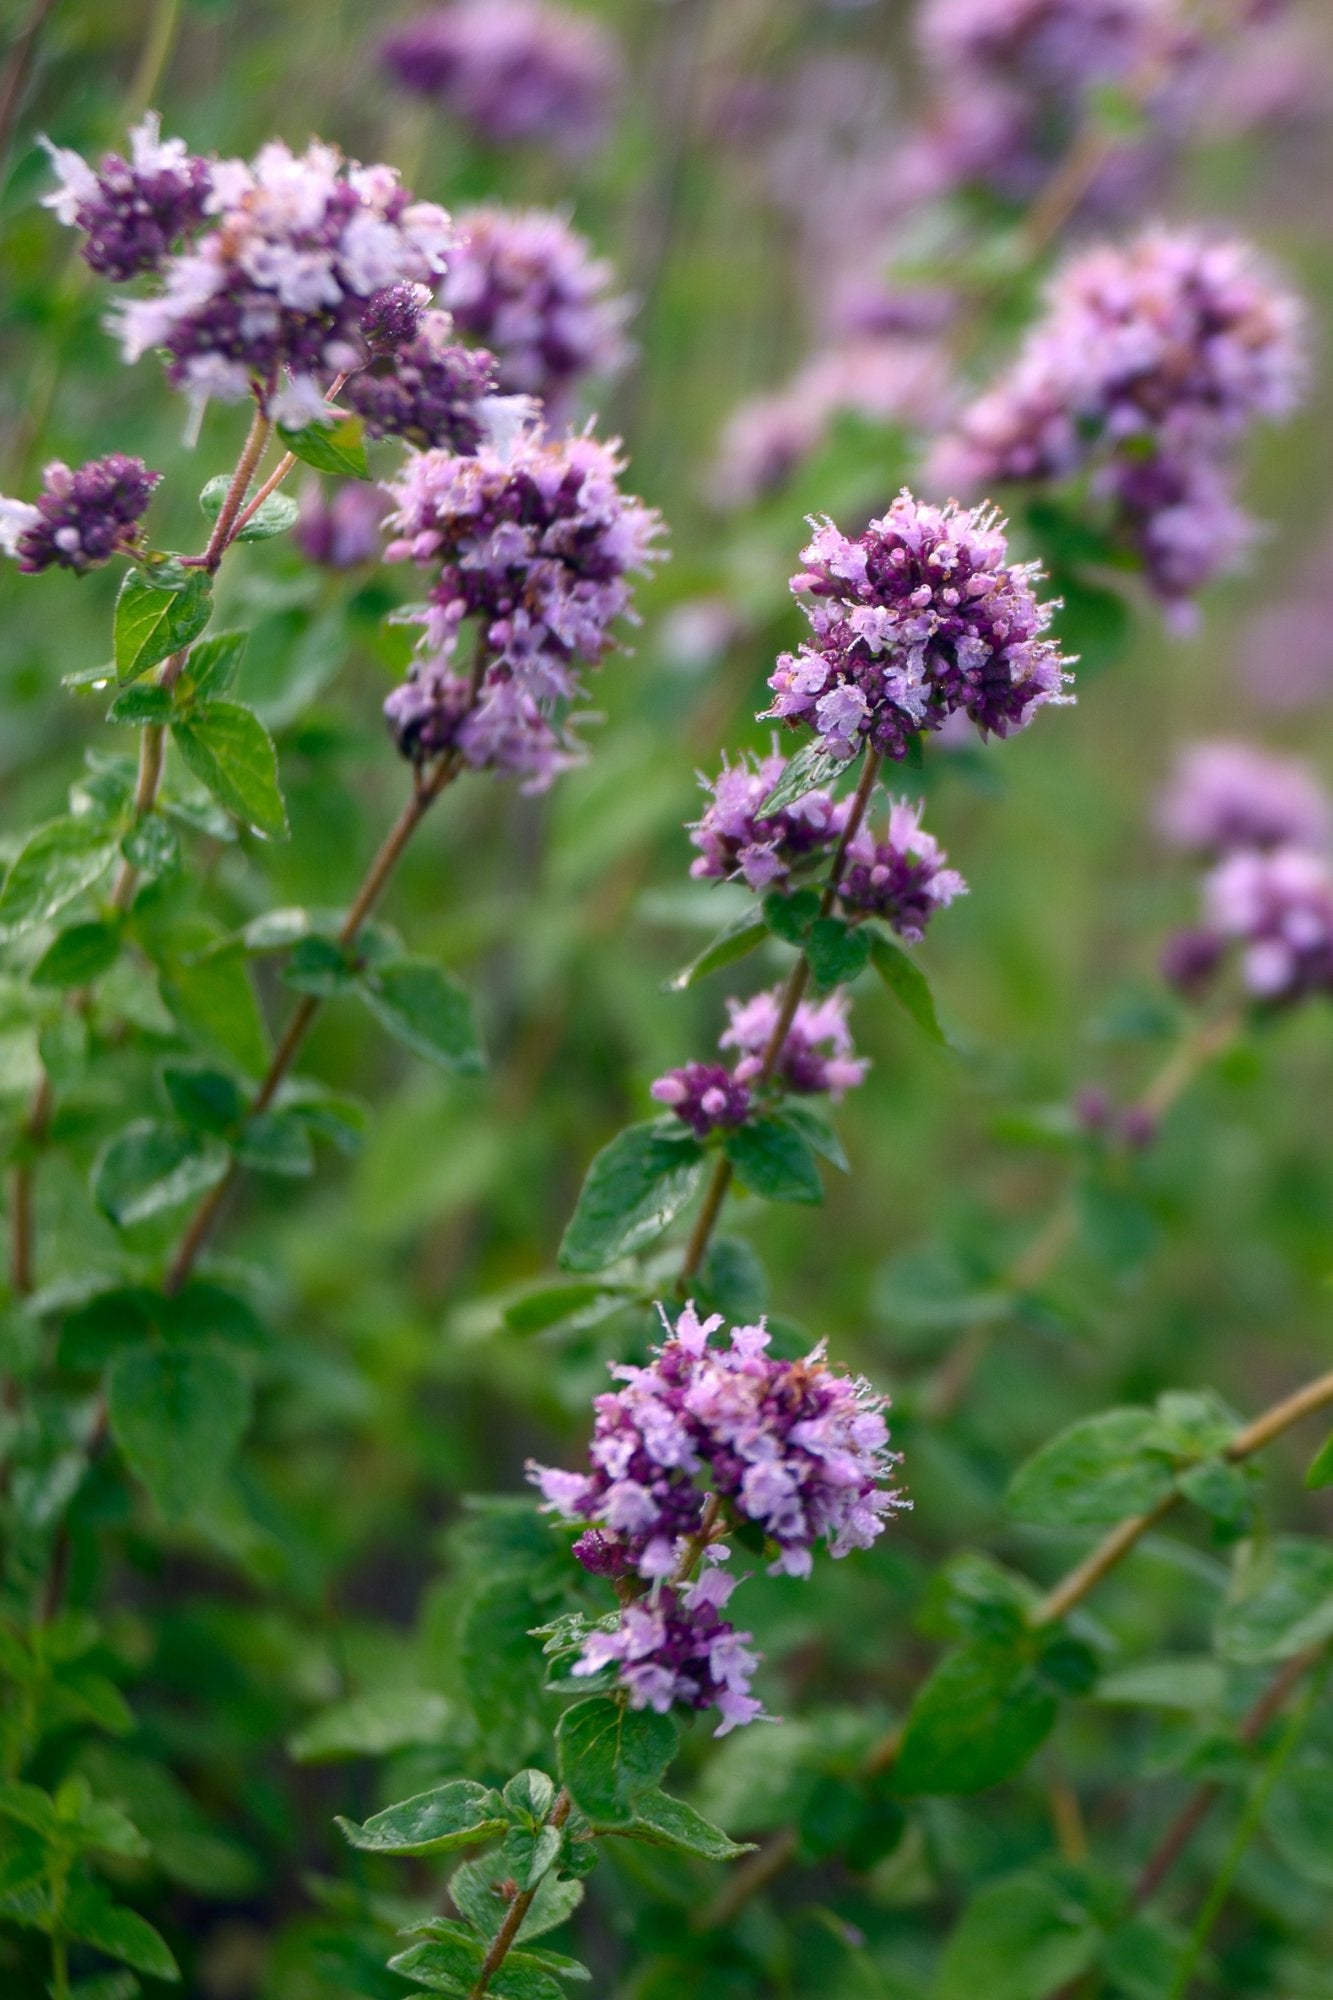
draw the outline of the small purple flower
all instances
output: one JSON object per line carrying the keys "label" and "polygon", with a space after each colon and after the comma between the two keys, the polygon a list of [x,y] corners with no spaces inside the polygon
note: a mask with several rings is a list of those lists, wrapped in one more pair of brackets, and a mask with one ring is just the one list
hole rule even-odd
{"label": "small purple flower", "polygon": [[919,942],[932,915],[968,890],[960,873],[947,867],[937,841],[919,826],[923,807],[895,800],[890,805],[887,839],[878,840],[864,823],[848,845],[838,891],[839,902],[846,912],[880,917],[909,943]]}
{"label": "small purple flower", "polygon": [[457,218],[458,238],[439,297],[460,331],[495,352],[501,389],[533,395],[542,402],[550,429],[564,424],[577,391],[588,380],[608,381],[623,368],[630,351],[623,332],[632,302],[612,290],[615,275],[609,261],[593,257],[589,243],[555,213],[539,210],[522,212],[493,207],[468,211]]}
{"label": "small purple flower", "polygon": [[745,1084],[737,1082],[722,1064],[693,1062],[668,1072],[651,1085],[651,1096],[670,1109],[702,1139],[716,1130],[734,1128],[744,1123],[752,1107],[751,1093]]}
{"label": "small purple flower", "polygon": [[[867,1060],[855,1057],[847,1015],[849,1000],[845,992],[836,991],[820,1002],[799,1003],[771,1076],[774,1084],[800,1095],[829,1094],[836,1101],[848,1089],[860,1086],[869,1068]],[[745,1001],[728,999],[730,1025],[720,1039],[720,1046],[741,1052],[733,1074],[738,1082],[748,1084],[757,1080],[780,1019],[781,988],[760,993]]]}
{"label": "small purple flower", "polygon": [[1205,993],[1220,965],[1226,949],[1226,941],[1217,932],[1200,926],[1178,930],[1168,938],[1161,952],[1160,967],[1162,978],[1186,999],[1198,1001]]}
{"label": "small purple flower", "polygon": [[95,172],[78,153],[43,140],[61,184],[56,192],[43,197],[43,205],[52,208],[61,222],[80,228],[88,237],[81,254],[94,271],[116,283],[159,269],[166,255],[203,224],[212,183],[212,163],[189,153],[182,139],[162,140],[160,115],[149,111],[130,132],[131,160],[108,153]]}
{"label": "small purple flower", "polygon": [[1326,790],[1303,760],[1271,754],[1242,741],[1217,740],[1191,744],[1180,754],[1169,784],[1159,800],[1156,821],[1160,833],[1173,846],[1205,854],[1220,854],[1237,847],[1267,848],[1284,845],[1324,849],[1333,831],[1333,808]]}
{"label": "small purple flower", "polygon": [[45,467],[42,489],[35,505],[0,498],[0,548],[17,559],[19,570],[33,575],[55,565],[82,573],[106,563],[115,553],[131,551],[139,545],[138,524],[162,475],[148,470],[140,459],[113,452],[73,470],[58,460]]}
{"label": "small purple flower", "polygon": [[782,654],[769,684],[776,698],[768,715],[811,728],[831,752],[849,758],[866,742],[886,756],[901,757],[915,732],[936,729],[961,708],[984,733],[1007,734],[1026,725],[1040,705],[1065,702],[1066,660],[1046,632],[1056,606],[1039,602],[1034,587],[1041,573],[1036,564],[1010,564],[1001,522],[992,509],[939,508],[918,501],[905,489],[886,514],[853,540],[825,519],[801,556],[807,567],[791,580],[815,634],[796,654]]}
{"label": "small purple flower", "polygon": [[452,343],[449,316],[441,312],[429,312],[421,321],[419,331],[407,344],[351,376],[342,393],[345,403],[364,418],[371,437],[398,436],[421,449],[439,447],[463,456],[475,452],[489,432],[488,412],[496,387],[496,363],[493,354]]}
{"label": "small purple flower", "polygon": [[738,1631],[720,1614],[737,1581],[712,1566],[698,1578],[679,1587],[666,1586],[653,1595],[625,1606],[615,1632],[591,1634],[571,1671],[574,1676],[592,1676],[614,1665],[619,1684],[628,1691],[630,1706],[665,1713],[675,1704],[698,1711],[717,1706],[722,1716],[717,1737],[763,1716],[762,1703],[749,1693],[750,1680],[760,1661],[748,1647],[751,1634]]}
{"label": "small purple flower", "polygon": [[384,287],[372,295],[361,315],[359,329],[371,356],[392,354],[408,346],[418,335],[431,302],[431,294],[425,286],[407,282],[398,282]]}
{"label": "small purple flower", "polygon": [[545,4],[543,0],[455,0],[412,17],[385,37],[379,52],[384,66],[402,89],[433,100],[484,143],[503,148],[518,142],[546,144],[574,157],[593,149],[603,138],[622,78],[618,46],[601,24],[587,15]]}
{"label": "small purple flower", "polygon": [[450,239],[449,219],[438,205],[413,201],[391,167],[347,164],[335,149],[314,141],[300,156],[276,140],[263,147],[251,164],[234,160],[214,162],[206,205],[208,224],[190,250],[167,257],[161,267],[161,288],[151,296],[121,302],[114,317],[126,360],[133,361],[152,348],[166,350],[168,380],[198,399],[244,400],[257,391],[271,415],[296,427],[325,415],[324,388],[333,375],[360,367],[367,353],[362,319],[380,312],[385,292],[397,286],[433,286],[444,272]]}
{"label": "small purple flower", "polygon": [[300,495],[300,510],[293,537],[308,561],[339,572],[380,558],[384,546],[383,526],[389,505],[380,489],[361,481],[341,481],[329,493],[318,478],[312,477],[303,484]]}
{"label": "small purple flower", "polygon": [[[470,458],[435,449],[413,455],[386,489],[395,503],[388,560],[412,560],[434,577],[428,604],[410,617],[423,627],[422,655],[385,706],[403,754],[419,758],[456,745],[469,763],[522,773],[540,787],[578,753],[551,721],[551,710],[580,692],[580,669],[597,664],[613,642],[614,623],[631,613],[630,577],[655,559],[660,517],[618,486],[622,465],[614,448],[587,436],[550,440],[526,423],[501,448],[487,442]],[[461,674],[452,665],[462,624],[477,620],[477,679]]]}
{"label": "small purple flower", "polygon": [[1239,850],[1226,857],[1204,883],[1206,919],[1216,934],[1241,945],[1241,974],[1245,988],[1257,1000],[1272,1005],[1292,1002],[1315,992],[1333,992],[1333,871],[1324,856],[1287,845],[1269,851]]}
{"label": "small purple flower", "polygon": [[775,751],[768,756],[725,766],[707,788],[712,797],[700,820],[690,828],[692,844],[701,851],[691,866],[692,877],[725,880],[738,874],[757,892],[785,885],[793,868],[831,851],[845,827],[850,803],[837,801],[825,792],[814,791],[773,814],[761,816],[758,809],[783,776],[787,760]]}

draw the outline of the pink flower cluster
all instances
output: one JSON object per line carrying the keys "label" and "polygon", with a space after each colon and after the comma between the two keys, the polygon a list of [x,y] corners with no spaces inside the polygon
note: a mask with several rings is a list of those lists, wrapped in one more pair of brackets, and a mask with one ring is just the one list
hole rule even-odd
{"label": "pink flower cluster", "polygon": [[1173,935],[1164,954],[1163,973],[1184,992],[1197,995],[1213,980],[1230,948],[1238,949],[1241,980],[1248,995],[1263,1005],[1289,1004],[1317,992],[1333,993],[1333,874],[1328,847],[1333,826],[1333,802],[1306,764],[1227,741],[1197,744],[1184,753],[1158,808],[1158,825],[1171,843],[1211,856],[1214,864],[1203,884],[1203,925]]}
{"label": "pink flower cluster", "polygon": [[766,816],[759,810],[787,769],[787,759],[775,750],[767,756],[725,765],[717,778],[704,784],[712,796],[700,820],[690,828],[691,842],[700,851],[690,868],[695,878],[722,880],[738,875],[756,892],[786,885],[794,869],[831,851],[845,827],[849,805],[818,789]]}
{"label": "pink flower cluster", "polygon": [[727,999],[730,1024],[720,1038],[719,1047],[738,1051],[738,1059],[730,1072],[718,1062],[692,1062],[667,1072],[651,1085],[651,1095],[704,1139],[717,1129],[732,1129],[745,1123],[757,1107],[757,1094],[766,1081],[777,1094],[828,1095],[835,1101],[864,1080],[869,1064],[853,1054],[846,993],[836,992],[819,1002],[799,1002],[770,1077],[764,1078],[764,1062],[780,1019],[781,988],[745,1000]]}
{"label": "pink flower cluster", "polygon": [[890,1483],[894,1465],[881,1398],[864,1381],[831,1370],[821,1345],[796,1363],[771,1357],[764,1324],[733,1327],[726,1345],[709,1344],[723,1322],[720,1314],[701,1320],[690,1303],[646,1367],[616,1366],[611,1372],[623,1386],[598,1397],[586,1475],[532,1464],[529,1473],[551,1511],[596,1530],[575,1546],[595,1573],[615,1576],[640,1595],[625,1606],[615,1634],[589,1636],[576,1672],[591,1674],[612,1663],[634,1706],[719,1705],[725,1730],[761,1712],[746,1690],[752,1662],[739,1635],[718,1618],[732,1587],[709,1569],[693,1585],[687,1581],[699,1559],[725,1560],[727,1535],[747,1523],[757,1526],[777,1549],[772,1572],[808,1576],[815,1543],[824,1541],[834,1558],[871,1545],[903,1500]]}

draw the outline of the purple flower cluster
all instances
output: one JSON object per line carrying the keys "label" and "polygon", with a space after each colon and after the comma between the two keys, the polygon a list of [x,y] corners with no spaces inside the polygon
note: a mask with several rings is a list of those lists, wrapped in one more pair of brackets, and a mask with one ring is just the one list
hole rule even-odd
{"label": "purple flower cluster", "polygon": [[495,357],[484,350],[467,348],[452,342],[449,315],[432,311],[423,316],[414,337],[353,375],[343,390],[343,401],[364,418],[371,437],[397,436],[422,449],[439,447],[461,455],[474,454],[488,433],[488,413],[497,386]]}
{"label": "purple flower cluster", "polygon": [[449,219],[437,204],[413,201],[390,167],[347,164],[334,148],[313,142],[301,156],[276,140],[262,148],[252,164],[234,160],[212,162],[205,206],[208,225],[188,250],[169,255],[160,264],[161,287],[151,296],[121,302],[115,316],[126,360],[134,361],[151,348],[165,350],[169,381],[195,397],[239,401],[258,391],[271,415],[293,426],[324,414],[324,389],[332,375],[361,367],[368,351],[363,321],[375,332],[387,301],[391,318],[409,311],[401,288],[435,284],[443,274],[451,237]]}
{"label": "purple flower cluster", "polygon": [[[845,993],[837,990],[821,1001],[799,1003],[772,1072],[773,1084],[799,1095],[828,1094],[834,1101],[863,1082],[870,1064],[854,1055]],[[728,999],[729,1024],[718,1045],[740,1052],[734,1073],[738,1082],[748,1085],[759,1078],[780,1017],[783,994],[781,988],[759,993],[745,1001]]]}
{"label": "purple flower cluster", "polygon": [[1244,847],[1267,849],[1284,844],[1324,849],[1333,833],[1329,796],[1309,766],[1300,760],[1274,755],[1241,741],[1217,740],[1191,744],[1180,754],[1170,781],[1157,802],[1157,828],[1170,845],[1209,856]]}
{"label": "purple flower cluster", "polygon": [[106,563],[115,553],[132,551],[138,544],[138,524],[162,475],[148,470],[142,460],[114,452],[73,470],[58,460],[45,466],[42,491],[34,504],[0,498],[0,548],[17,559],[19,570],[33,575],[56,565],[82,573]]}
{"label": "purple flower cluster", "polygon": [[612,292],[614,273],[609,261],[593,257],[589,243],[554,212],[482,208],[457,217],[458,239],[440,295],[460,331],[494,351],[498,359],[500,386],[507,391],[533,394],[542,402],[550,428],[562,426],[578,387],[589,378],[610,379],[624,364],[630,352],[623,333],[632,302]]}
{"label": "purple flower cluster", "polygon": [[1210,856],[1215,864],[1203,883],[1203,925],[1175,933],[1163,954],[1163,975],[1185,995],[1198,998],[1218,972],[1230,948],[1239,946],[1241,980],[1248,994],[1263,1004],[1291,1003],[1316,991],[1333,992],[1333,871],[1329,856],[1333,802],[1306,765],[1234,742],[1195,744],[1181,756],[1173,781],[1158,805],[1158,827],[1172,844]]}
{"label": "purple flower cluster", "polygon": [[548,145],[573,157],[593,149],[605,134],[621,80],[620,51],[606,30],[591,17],[533,0],[456,0],[416,15],[391,32],[380,45],[381,60],[394,81],[406,91],[429,98],[462,123],[483,143],[505,148],[517,141]]}
{"label": "purple flower cluster", "polygon": [[755,1108],[755,1092],[766,1081],[777,1090],[802,1095],[827,1094],[837,1101],[846,1090],[860,1085],[868,1071],[868,1062],[855,1056],[847,1016],[847,995],[838,992],[817,1003],[801,1001],[788,1029],[770,1078],[763,1077],[765,1058],[778,1026],[782,997],[780,989],[759,994],[746,1001],[728,998],[729,1025],[720,1038],[719,1047],[739,1052],[732,1072],[719,1063],[693,1062],[667,1072],[651,1085],[651,1095],[704,1139],[717,1129],[732,1129],[744,1123]]}
{"label": "purple flower cluster", "polygon": [[651,1094],[655,1100],[670,1109],[702,1139],[715,1130],[734,1128],[744,1124],[752,1108],[752,1096],[747,1085],[736,1080],[723,1064],[695,1061],[672,1070],[651,1084]]}
{"label": "purple flower cluster", "polygon": [[838,888],[839,905],[850,914],[878,916],[909,943],[919,942],[932,916],[968,890],[962,875],[944,865],[946,859],[937,841],[920,827],[922,808],[900,800],[890,802],[887,837],[878,840],[864,823],[848,844]]}
{"label": "purple flower cluster", "polygon": [[1010,371],[968,408],[934,454],[931,477],[954,490],[980,491],[999,481],[1061,480],[1086,473],[1114,534],[1139,553],[1152,588],[1169,604],[1181,606],[1210,575],[1229,565],[1250,534],[1231,493],[1231,462],[1238,442],[1257,420],[1284,417],[1298,401],[1304,375],[1298,302],[1261,270],[1245,244],[1155,228],[1123,248],[1103,245],[1081,254],[1055,276],[1043,312]]}
{"label": "purple flower cluster", "polygon": [[[579,692],[579,668],[596,665],[612,642],[612,626],[630,611],[630,577],[654,560],[659,516],[619,487],[621,464],[614,447],[585,436],[551,440],[527,423],[501,444],[484,444],[473,458],[434,450],[412,455],[387,490],[395,503],[388,560],[412,560],[432,575],[429,603],[411,617],[423,627],[422,655],[384,707],[403,754],[420,759],[456,747],[470,765],[515,771],[541,787],[574,753],[551,719],[551,709]],[[466,619],[477,620],[477,660],[472,677],[453,668],[460,629]]]}
{"label": "purple flower cluster", "polygon": [[692,877],[722,880],[738,875],[756,892],[786,885],[793,869],[820,858],[836,844],[846,824],[850,802],[839,802],[823,791],[814,791],[765,816],[759,810],[786,770],[787,760],[776,750],[768,756],[726,765],[712,783],[704,782],[712,797],[701,818],[690,827],[691,843],[700,851],[691,866]]}
{"label": "purple flower cluster", "polygon": [[646,1367],[616,1366],[611,1372],[624,1386],[598,1397],[586,1475],[535,1465],[528,1468],[550,1511],[595,1529],[574,1546],[594,1573],[617,1576],[626,1595],[636,1582],[648,1592],[624,1607],[616,1633],[590,1635],[575,1671],[590,1674],[614,1664],[634,1706],[719,1705],[723,1732],[761,1712],[746,1692],[753,1659],[742,1651],[745,1638],[717,1617],[731,1591],[710,1569],[693,1586],[686,1581],[699,1558],[726,1559],[725,1537],[740,1525],[753,1524],[777,1547],[772,1572],[808,1576],[815,1542],[823,1540],[835,1558],[871,1545],[903,1498],[889,1484],[894,1463],[883,1413],[885,1402],[866,1382],[833,1372],[820,1345],[800,1362],[770,1358],[763,1324],[733,1327],[727,1347],[709,1345],[722,1316],[701,1320],[690,1303]]}
{"label": "purple flower cluster", "polygon": [[77,152],[44,141],[59,179],[59,189],[43,198],[43,205],[52,208],[61,222],[84,231],[83,258],[94,271],[116,283],[156,271],[173,248],[203,225],[212,184],[211,162],[189,153],[182,139],[162,140],[160,115],[151,111],[129,132],[131,159],[108,153],[95,171]]}
{"label": "purple flower cluster", "polygon": [[1024,726],[1042,704],[1065,702],[1066,662],[1056,642],[1046,635],[1055,607],[1036,598],[1037,564],[1010,564],[1001,521],[991,509],[935,508],[904,490],[886,514],[853,540],[825,520],[801,555],[806,567],[791,581],[813,630],[813,640],[780,657],[768,684],[776,696],[768,715],[812,729],[828,750],[847,759],[866,743],[888,757],[901,758],[915,732],[935,729],[960,709],[983,731],[1003,736]]}

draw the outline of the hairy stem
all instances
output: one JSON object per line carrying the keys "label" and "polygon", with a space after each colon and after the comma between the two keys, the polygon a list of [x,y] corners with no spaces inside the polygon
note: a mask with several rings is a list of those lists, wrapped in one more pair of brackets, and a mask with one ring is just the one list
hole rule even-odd
{"label": "hairy stem", "polygon": [[[235,519],[230,531],[229,542],[235,540],[263,504],[282,484],[298,462],[296,454],[289,451],[284,454],[271,474],[266,478]],[[325,402],[331,402],[345,384],[348,375],[345,371],[337,376],[326,393]]]}
{"label": "hairy stem", "polygon": [[[686,1287],[697,1272],[705,1255],[733,1176],[731,1162],[720,1154],[691,1233],[677,1279],[678,1290]],[[867,748],[863,769],[820,902],[819,917],[825,918],[832,912],[844,870],[847,852],[864,819],[882,761],[880,753]],[[809,983],[811,969],[808,957],[802,952],[791,972],[782,993],[777,1020],[764,1053],[756,1081],[761,1088],[772,1080],[795,1015]]]}
{"label": "hairy stem", "polygon": [[[504,1921],[489,1948],[468,2000],[483,2000],[492,1980],[503,1964],[515,1940],[540,1886],[538,1882],[534,1887],[515,1896],[508,1909]],[[572,1808],[572,1798],[563,1786],[557,1794],[545,1824],[558,1829],[564,1825]]]}
{"label": "hairy stem", "polygon": [[239,459],[199,565],[211,574],[216,572],[233,536],[233,531],[256,468],[272,431],[272,420],[257,406]]}

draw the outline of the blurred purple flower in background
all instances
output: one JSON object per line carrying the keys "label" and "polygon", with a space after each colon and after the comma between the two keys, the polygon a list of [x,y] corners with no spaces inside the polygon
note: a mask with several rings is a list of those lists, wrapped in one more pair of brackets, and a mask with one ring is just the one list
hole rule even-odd
{"label": "blurred purple flower in background", "polygon": [[401,89],[428,98],[465,125],[483,142],[498,147],[518,142],[541,144],[574,156],[593,150],[607,133],[623,77],[618,45],[605,27],[592,16],[535,0],[455,0],[412,17],[386,35],[379,48],[383,65]]}

